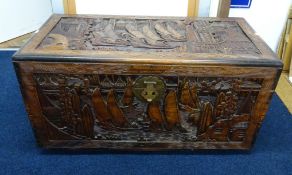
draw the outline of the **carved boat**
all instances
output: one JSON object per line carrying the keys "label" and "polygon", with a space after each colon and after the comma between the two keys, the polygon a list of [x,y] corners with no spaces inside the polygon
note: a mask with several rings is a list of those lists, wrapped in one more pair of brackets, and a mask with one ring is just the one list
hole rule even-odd
{"label": "carved boat", "polygon": [[95,31],[93,32],[94,38],[92,40],[92,45],[97,46],[122,46],[129,45],[128,41],[125,40],[121,38],[115,33],[113,29],[113,25],[112,24],[108,24],[104,29],[104,31]]}
{"label": "carved boat", "polygon": [[92,33],[94,37],[94,38],[91,39],[91,44],[94,46],[106,46],[110,45],[109,46],[113,45],[112,41],[111,43],[104,42],[104,41],[103,37],[104,38],[107,36],[103,33],[105,32],[99,31],[93,31],[93,33]]}
{"label": "carved boat", "polygon": [[127,86],[126,86],[124,94],[122,99],[122,103],[123,105],[128,106],[132,105],[133,101],[134,94],[133,93],[133,83],[131,79],[129,77],[127,81]]}
{"label": "carved boat", "polygon": [[160,126],[158,125],[162,126],[163,122],[163,116],[161,112],[159,107],[159,103],[152,102],[150,103],[149,103],[147,111],[147,113],[149,117],[153,123],[155,125]]}
{"label": "carved boat", "polygon": [[173,127],[179,125],[180,123],[179,109],[178,108],[177,97],[176,92],[172,90],[167,95],[165,99],[165,116],[167,124],[167,128],[169,129],[173,129]]}
{"label": "carved boat", "polygon": [[164,40],[157,35],[157,34],[152,31],[148,25],[144,25],[146,26],[143,26],[142,30],[144,35],[148,36],[146,37],[153,39],[151,40],[162,41]]}
{"label": "carved boat", "polygon": [[191,95],[189,84],[189,82],[188,82],[184,83],[184,84],[181,91],[180,102],[184,105],[186,105],[192,108],[195,106],[194,102]]}
{"label": "carved boat", "polygon": [[154,48],[158,49],[159,48],[174,48],[174,46],[171,46],[166,43],[160,39],[158,40],[153,39],[154,34],[150,34],[151,31],[147,31],[147,35],[151,35],[152,37],[153,38],[148,37],[141,32],[135,27],[131,24],[127,24],[125,27],[126,31],[130,34],[130,38],[131,42],[134,47]]}
{"label": "carved boat", "polygon": [[109,123],[111,120],[111,116],[107,109],[106,105],[104,101],[100,92],[99,88],[96,88],[93,92],[92,97],[92,101],[96,116],[96,118],[100,123],[102,126],[107,127],[108,127]]}
{"label": "carved boat", "polygon": [[166,28],[168,31],[169,32],[170,32],[172,37],[179,40],[186,40],[186,37],[181,34],[174,29],[170,24],[166,24]]}
{"label": "carved boat", "polygon": [[112,121],[115,126],[122,127],[126,126],[126,125],[128,122],[124,115],[122,110],[121,109],[118,105],[115,95],[114,91],[115,90],[111,89],[108,94],[107,101],[107,108],[110,113],[112,117]]}
{"label": "carved boat", "polygon": [[139,39],[143,39],[147,37],[135,27],[131,24],[127,24],[125,27],[126,31],[134,37],[138,38]]}
{"label": "carved boat", "polygon": [[194,86],[196,85],[192,85],[191,89],[190,87],[190,92],[192,97],[193,103],[194,101],[193,106],[194,104],[193,108],[200,110],[201,108],[201,106],[197,91],[196,87]]}
{"label": "carved boat", "polygon": [[198,134],[201,134],[207,131],[210,125],[212,125],[213,121],[212,116],[213,112],[213,108],[210,102],[205,102],[203,105],[203,110],[201,114],[199,126],[198,130]]}
{"label": "carved boat", "polygon": [[67,140],[69,139],[73,139],[77,140],[81,138],[80,137],[71,133],[69,133],[65,131],[64,130],[64,129],[59,127],[49,120],[48,120],[47,116],[46,118],[45,116],[43,121],[45,125],[47,130],[48,130],[48,137],[51,138],[56,138],[56,135],[59,139],[63,139]]}
{"label": "carved boat", "polygon": [[84,105],[82,109],[82,116],[81,114],[82,118],[81,118],[83,129],[83,135],[87,136],[89,138],[93,138],[94,136],[94,118],[90,109],[88,105]]}
{"label": "carved boat", "polygon": [[214,113],[215,118],[217,118],[221,116],[224,112],[225,109],[224,108],[222,105],[223,102],[224,104],[226,96],[224,92],[220,92],[216,99]]}
{"label": "carved boat", "polygon": [[168,26],[169,24],[165,25],[168,27],[166,27],[160,23],[156,23],[154,27],[157,33],[163,38],[168,41],[181,42],[186,40],[186,38],[184,37],[174,29],[170,26]]}
{"label": "carved boat", "polygon": [[113,29],[113,25],[112,24],[108,24],[105,28],[104,31],[107,37],[106,38],[102,38],[107,42],[109,43],[111,42],[116,45],[128,45],[128,42],[125,40],[124,40],[117,35],[114,31]]}

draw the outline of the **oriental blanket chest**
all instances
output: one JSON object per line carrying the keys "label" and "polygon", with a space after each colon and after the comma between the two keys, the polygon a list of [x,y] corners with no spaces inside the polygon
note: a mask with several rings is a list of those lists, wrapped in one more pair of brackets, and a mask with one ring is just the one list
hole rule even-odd
{"label": "oriental blanket chest", "polygon": [[104,16],[77,15],[73,16],[53,15],[30,41],[14,55],[14,64],[29,118],[38,142],[44,148],[93,149],[156,150],[183,149],[249,149],[254,141],[266,113],[283,65],[276,56],[242,18],[192,18],[158,17]]}

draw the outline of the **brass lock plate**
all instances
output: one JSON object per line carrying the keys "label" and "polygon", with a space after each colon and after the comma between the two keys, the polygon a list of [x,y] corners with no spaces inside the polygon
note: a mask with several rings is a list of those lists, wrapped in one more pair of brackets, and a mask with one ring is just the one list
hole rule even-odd
{"label": "brass lock plate", "polygon": [[155,76],[144,76],[146,77],[141,77],[139,78],[134,82],[133,91],[135,95],[139,100],[147,102],[158,101],[162,98],[165,92],[166,86],[163,80],[163,79],[160,78]]}

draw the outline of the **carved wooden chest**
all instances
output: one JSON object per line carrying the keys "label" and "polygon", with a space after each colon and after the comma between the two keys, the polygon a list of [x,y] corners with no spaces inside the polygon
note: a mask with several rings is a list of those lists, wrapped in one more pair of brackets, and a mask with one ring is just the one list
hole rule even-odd
{"label": "carved wooden chest", "polygon": [[85,148],[141,150],[192,149],[249,149],[252,144],[264,118],[282,68],[282,64],[275,55],[242,18],[219,19],[215,18],[176,18],[97,16],[65,16],[53,15],[39,31],[14,57],[14,62],[29,118],[39,144],[46,148],[63,148],[76,149]]}

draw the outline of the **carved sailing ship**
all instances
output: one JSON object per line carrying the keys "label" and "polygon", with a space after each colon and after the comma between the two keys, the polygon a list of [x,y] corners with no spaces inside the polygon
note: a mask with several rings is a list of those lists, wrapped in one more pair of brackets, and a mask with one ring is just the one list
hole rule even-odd
{"label": "carved sailing ship", "polygon": [[93,106],[95,111],[96,117],[102,127],[109,128],[110,126],[111,120],[112,120],[109,112],[108,111],[107,107],[100,92],[99,88],[97,88],[93,91],[92,100]]}
{"label": "carved sailing ship", "polygon": [[173,129],[175,127],[180,127],[180,118],[178,106],[177,100],[177,96],[175,91],[171,91],[166,95],[165,100],[165,112],[167,127],[167,129]]}
{"label": "carved sailing ship", "polygon": [[125,127],[128,122],[123,113],[123,112],[118,105],[117,100],[115,96],[115,93],[113,89],[112,89],[108,92],[107,103],[107,108],[112,117],[112,121],[115,126],[121,127]]}
{"label": "carved sailing ship", "polygon": [[[154,132],[168,132],[189,133],[190,136],[196,137],[198,141],[210,140],[225,141],[229,140],[241,141],[245,138],[245,134],[254,101],[252,99],[253,97],[251,92],[245,93],[244,98],[240,100],[240,104],[238,106],[238,96],[230,91],[231,86],[223,81],[208,83],[203,79],[199,85],[197,80],[184,80],[177,83],[178,91],[169,89],[158,101],[146,102],[141,99],[145,92],[154,92],[150,88],[159,88],[154,85],[148,85],[144,87],[148,90],[139,90],[142,94],[141,98],[136,96],[134,92],[136,87],[133,82],[133,78],[129,77],[117,77],[115,83],[110,79],[111,75],[100,75],[78,80],[74,77],[74,82],[70,88],[65,84],[71,82],[72,78],[60,77],[55,84],[49,82],[52,78],[46,76],[39,79],[39,86],[49,88],[48,84],[59,87],[64,102],[64,106],[60,106],[65,113],[63,114],[62,126],[65,126],[62,132],[68,132],[74,136],[90,138],[96,138],[94,129],[96,125],[105,131],[126,132],[147,130]],[[207,88],[217,94],[216,99],[212,101],[205,100],[204,96],[200,96],[200,93],[204,94]],[[101,92],[100,87],[93,88],[91,84],[94,84],[109,88],[109,90]],[[146,105],[148,108],[141,108],[139,114],[137,105]],[[261,86],[249,85],[253,90]],[[135,114],[138,118],[129,116],[136,110]],[[155,99],[156,96],[145,96],[145,98],[151,98]],[[122,88],[123,91],[113,89],[113,87]],[[234,83],[243,83],[235,78]],[[142,113],[142,122],[137,120]],[[226,85],[217,88],[221,82]],[[233,85],[239,89],[235,90],[240,92],[240,88],[238,85]],[[145,79],[149,84],[151,77]],[[248,90],[247,84],[241,86]],[[50,101],[53,101],[47,96],[45,97]],[[123,79],[127,80],[126,85]],[[197,131],[194,134],[191,130]],[[164,91],[158,90],[156,93]]]}
{"label": "carved sailing ship", "polygon": [[126,106],[131,106],[133,103],[134,98],[133,87],[133,83],[131,79],[131,78],[128,77],[127,79],[127,83],[124,94],[123,93],[122,104]]}
{"label": "carved sailing ship", "polygon": [[151,128],[155,128],[153,129],[160,128],[164,128],[164,126],[165,128],[164,117],[162,113],[160,108],[160,104],[156,102],[152,102],[148,104],[147,114],[149,117],[151,121]]}

